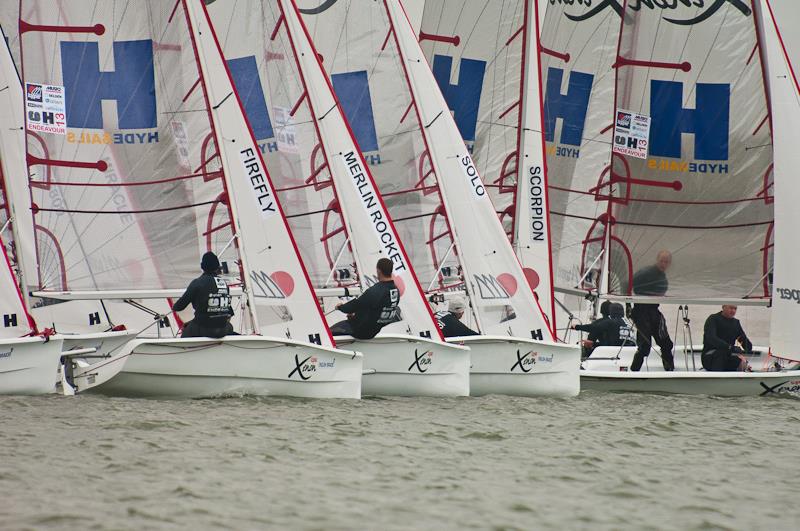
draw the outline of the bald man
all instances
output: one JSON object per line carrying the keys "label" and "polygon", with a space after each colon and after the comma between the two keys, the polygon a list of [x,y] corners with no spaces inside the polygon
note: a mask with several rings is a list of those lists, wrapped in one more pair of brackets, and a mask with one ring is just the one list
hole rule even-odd
{"label": "bald man", "polygon": [[708,316],[704,326],[703,351],[701,359],[703,367],[708,371],[730,371],[745,370],[748,366],[746,358],[740,354],[752,351],[752,343],[746,335],[739,320],[735,318],[738,306],[732,305],[722,305],[722,311]]}
{"label": "bald man", "polygon": [[[659,304],[649,304],[635,303],[632,310],[631,317],[637,329],[637,350],[630,368],[633,371],[639,371],[644,361],[650,352],[653,338],[661,351],[662,364],[665,371],[674,371],[673,344],[668,332],[665,319],[659,308]],[[657,255],[655,264],[642,268],[633,275],[633,291],[635,295],[645,296],[662,297],[666,294],[669,285],[666,273],[672,262],[672,254],[666,250],[661,250]]]}

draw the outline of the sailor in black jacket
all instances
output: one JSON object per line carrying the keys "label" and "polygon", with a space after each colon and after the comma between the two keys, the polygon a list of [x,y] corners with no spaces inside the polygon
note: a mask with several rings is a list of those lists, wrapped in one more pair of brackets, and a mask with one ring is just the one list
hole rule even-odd
{"label": "sailor in black jacket", "polygon": [[[666,326],[666,321],[657,304],[647,303],[635,303],[631,313],[631,317],[637,329],[637,350],[629,370],[639,371],[652,346],[651,339],[655,340],[661,351],[662,365],[666,371],[674,371],[673,344]],[[641,269],[635,273],[632,281],[634,295],[662,297],[667,293],[669,285],[666,273],[672,262],[672,254],[666,250],[661,250],[657,256],[655,264]]]}
{"label": "sailor in black jacket", "polygon": [[[739,354],[752,351],[752,344],[746,335],[738,319],[735,318],[737,306],[731,305],[722,305],[722,311],[711,315],[707,318],[704,327],[702,362],[703,367],[709,371],[730,371],[745,370],[747,366],[746,359]],[[738,341],[742,347],[736,345]]]}
{"label": "sailor in black jacket", "polygon": [[234,314],[231,304],[230,290],[225,280],[217,276],[221,270],[221,265],[216,255],[212,252],[208,252],[203,255],[201,262],[202,275],[191,282],[182,296],[172,305],[172,310],[177,312],[186,309],[191,302],[195,315],[194,319],[184,324],[181,337],[206,337],[219,338],[233,333],[233,328],[229,321]]}
{"label": "sailor in black jacket", "polygon": [[618,303],[612,303],[608,305],[608,317],[604,317],[588,324],[582,325],[573,325],[573,329],[586,332],[588,333],[588,339],[582,341],[582,344],[585,349],[584,353],[586,358],[596,346],[621,346],[634,343],[633,332],[630,326],[624,321],[624,307]]}
{"label": "sailor in black jacket", "polygon": [[449,300],[448,311],[444,311],[436,312],[435,317],[444,337],[454,337],[479,335],[479,333],[471,329],[461,322],[466,309],[466,305],[463,299],[459,298]]}
{"label": "sailor in black jacket", "polygon": [[373,339],[383,327],[391,323],[401,320],[399,304],[400,298],[400,293],[392,278],[393,264],[389,258],[381,258],[377,263],[377,272],[378,282],[363,292],[360,297],[338,305],[337,309],[347,314],[347,319],[331,326],[331,334],[336,335],[351,335],[358,339]]}

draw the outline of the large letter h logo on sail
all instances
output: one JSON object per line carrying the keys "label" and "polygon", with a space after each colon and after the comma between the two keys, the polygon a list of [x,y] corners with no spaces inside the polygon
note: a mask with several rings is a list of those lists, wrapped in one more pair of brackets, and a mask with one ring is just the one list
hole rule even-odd
{"label": "large letter h logo on sail", "polygon": [[458,84],[451,84],[450,80],[453,58],[447,56],[435,55],[433,60],[432,71],[449,107],[453,112],[456,123],[462,136],[465,141],[474,141],[486,64],[483,60],[461,59]]}
{"label": "large letter h logo on sail", "polygon": [[113,42],[113,50],[115,71],[100,72],[98,46],[97,42],[60,42],[63,83],[64,81],[68,127],[96,129],[104,129],[101,100],[115,100],[117,105],[118,129],[151,129],[157,127],[157,117],[153,61],[153,44],[151,40]]}
{"label": "large letter h logo on sail", "polygon": [[709,84],[699,83],[695,85],[695,109],[683,109],[683,84],[679,82],[653,80],[651,86],[650,106],[652,119],[650,145],[650,154],[654,156],[681,158],[681,138],[683,133],[694,134],[695,153],[694,158],[698,160],[728,160],[729,128],[730,84]]}
{"label": "large letter h logo on sail", "polygon": [[544,104],[545,126],[545,141],[550,142],[554,141],[557,118],[561,118],[563,121],[560,139],[559,143],[569,145],[580,146],[584,130],[592,88],[594,75],[573,71],[570,75],[567,92],[562,95],[561,90],[564,70],[550,67],[548,71],[546,90]]}

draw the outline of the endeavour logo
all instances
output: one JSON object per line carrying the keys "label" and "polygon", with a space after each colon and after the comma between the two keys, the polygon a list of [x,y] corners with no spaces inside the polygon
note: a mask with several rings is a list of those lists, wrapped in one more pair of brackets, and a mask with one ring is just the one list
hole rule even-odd
{"label": "endeavour logo", "polygon": [[[744,15],[749,16],[752,12],[744,0],[628,0],[627,7],[634,11],[639,11],[645,8],[652,10],[659,9],[666,12],[678,10],[682,7],[697,8],[701,10],[696,17],[689,19],[679,19],[663,16],[665,21],[678,25],[692,25],[700,23],[711,17],[726,4],[730,4]],[[621,18],[623,14],[623,0],[550,0],[551,5],[561,4],[570,6],[575,4],[584,6],[589,10],[581,15],[565,13],[565,17],[577,22],[586,20],[608,9],[613,9]]]}
{"label": "endeavour logo", "polygon": [[295,364],[295,368],[289,373],[287,378],[292,378],[293,375],[297,374],[301,380],[305,381],[310,379],[312,375],[317,371],[318,359],[316,356],[309,356],[301,361],[296,353],[294,357]]}
{"label": "endeavour logo", "polygon": [[422,353],[418,353],[416,348],[414,354],[415,359],[412,363],[408,368],[408,372],[410,372],[416,367],[419,373],[425,373],[430,367],[432,363],[433,353],[432,351],[426,351]]}
{"label": "endeavour logo", "polygon": [[793,300],[800,305],[800,290],[796,289],[780,288],[776,288],[776,291],[782,300]]}

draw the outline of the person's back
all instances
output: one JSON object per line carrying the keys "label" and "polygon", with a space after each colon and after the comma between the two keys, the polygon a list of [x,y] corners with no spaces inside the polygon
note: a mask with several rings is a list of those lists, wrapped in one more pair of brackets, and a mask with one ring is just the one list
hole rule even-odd
{"label": "person's back", "polygon": [[384,326],[401,320],[399,304],[400,300],[400,292],[392,278],[393,265],[390,259],[382,258],[377,263],[378,282],[367,289],[357,298],[339,305],[337,309],[349,315],[346,320],[335,324],[330,328],[333,335],[351,335],[358,339],[373,339]]}
{"label": "person's back", "polygon": [[365,291],[360,297],[341,306],[340,310],[354,315],[349,320],[352,327],[352,336],[361,339],[370,339],[376,336],[383,327],[399,320],[399,303],[400,297],[399,292],[393,280],[389,280],[376,283]]}
{"label": "person's back", "polygon": [[587,332],[589,334],[588,339],[588,344],[583,345],[589,349],[588,355],[594,348],[600,346],[622,346],[633,342],[633,333],[631,328],[624,319],[624,309],[622,305],[617,303],[613,303],[608,306],[608,315],[586,325],[574,325],[574,329]]}
{"label": "person's back", "polygon": [[234,314],[231,304],[230,291],[226,281],[216,275],[220,268],[218,258],[210,252],[204,255],[201,264],[204,273],[191,282],[184,293],[173,305],[172,310],[177,311],[182,311],[191,303],[194,310],[194,319],[186,323],[183,330],[182,337],[221,337],[234,333],[229,321]]}

